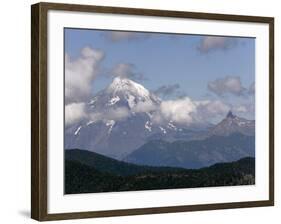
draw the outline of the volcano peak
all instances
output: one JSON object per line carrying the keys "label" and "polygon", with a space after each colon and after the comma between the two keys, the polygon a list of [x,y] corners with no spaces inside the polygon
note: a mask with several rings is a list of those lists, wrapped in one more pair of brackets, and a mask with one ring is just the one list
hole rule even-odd
{"label": "volcano peak", "polygon": [[116,95],[127,96],[126,98],[130,97],[128,96],[133,96],[134,98],[142,100],[146,100],[151,99],[152,95],[145,87],[138,83],[130,79],[121,77],[115,77],[112,82],[108,87],[106,91],[109,93],[113,94],[114,96]]}

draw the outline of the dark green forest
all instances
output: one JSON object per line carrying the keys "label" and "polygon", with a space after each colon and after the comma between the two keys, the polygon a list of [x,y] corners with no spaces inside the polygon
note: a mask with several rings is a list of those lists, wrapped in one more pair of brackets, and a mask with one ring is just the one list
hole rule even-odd
{"label": "dark green forest", "polygon": [[166,167],[157,167],[136,165],[112,159],[102,155],[84,150],[73,149],[65,151],[65,194],[88,193],[109,192],[166,189],[187,188],[204,187],[221,186],[250,185],[255,184],[255,159],[252,157],[246,157],[234,162],[226,163],[218,163],[208,167],[199,169],[189,169]]}

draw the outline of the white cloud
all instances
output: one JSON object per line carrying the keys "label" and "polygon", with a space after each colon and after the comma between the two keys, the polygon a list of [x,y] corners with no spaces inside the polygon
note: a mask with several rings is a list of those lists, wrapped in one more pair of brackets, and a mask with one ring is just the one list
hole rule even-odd
{"label": "white cloud", "polygon": [[208,83],[208,89],[212,92],[219,96],[222,96],[226,94],[232,94],[238,96],[243,95],[245,92],[246,88],[244,87],[243,86],[241,82],[240,77],[232,76],[225,76],[227,77],[217,79]]}
{"label": "white cloud", "polygon": [[228,37],[227,37],[207,36],[205,37],[203,37],[198,47],[198,50],[203,53],[207,53],[211,51],[218,50],[226,50],[231,48],[235,46],[237,42],[234,38]]}
{"label": "white cloud", "polygon": [[136,71],[136,66],[134,64],[126,63],[120,63],[113,67],[113,69],[111,71],[112,76],[117,76],[121,78],[127,78],[135,80],[144,80],[144,76]]}
{"label": "white cloud", "polygon": [[68,126],[78,122],[88,117],[88,116],[85,110],[85,104],[83,103],[72,103],[65,106],[65,125]]}
{"label": "white cloud", "polygon": [[120,107],[118,108],[110,109],[106,111],[102,112],[88,112],[88,113],[87,117],[92,121],[100,121],[113,120],[118,121],[126,118],[130,116],[130,111],[125,107]]}
{"label": "white cloud", "polygon": [[187,126],[199,124],[205,122],[209,122],[213,119],[219,116],[224,115],[230,110],[230,107],[219,100],[213,101],[208,100],[204,101],[194,101],[187,97],[181,99],[162,101],[161,105],[156,105],[151,102],[140,102],[130,111],[127,107],[121,107],[112,109],[102,112],[90,112],[87,108],[85,103],[73,103],[66,105],[65,112],[65,122],[67,126],[77,123],[84,119],[92,121],[102,121],[111,120],[118,121],[126,119],[132,115],[132,112],[137,113],[152,112],[152,121],[157,124],[163,125],[170,121],[172,121],[178,124]]}
{"label": "white cloud", "polygon": [[177,123],[182,123],[189,124],[193,122],[194,120],[192,113],[196,113],[196,106],[192,100],[190,98],[186,97],[186,98],[174,100],[166,101],[162,102],[160,106],[160,112],[164,119],[167,120],[171,120]]}
{"label": "white cloud", "polygon": [[91,48],[90,47],[86,47],[81,50],[79,57],[73,60],[66,54],[65,59],[65,98],[66,104],[74,102],[79,102],[87,100],[90,96],[91,90],[91,84],[92,82],[98,74],[98,68],[100,63],[104,57],[104,53],[100,50]]}
{"label": "white cloud", "polygon": [[163,101],[160,106],[158,111],[153,114],[153,122],[160,124],[165,122],[172,121],[178,124],[187,126],[204,122],[210,122],[212,119],[225,114],[229,111],[230,107],[219,100],[213,101],[205,100],[207,101],[194,101],[187,97],[175,100]]}
{"label": "white cloud", "polygon": [[115,42],[127,40],[133,40],[147,38],[151,35],[147,33],[130,32],[122,31],[112,31],[110,32],[106,32],[105,34],[106,38],[110,40],[111,41]]}
{"label": "white cloud", "polygon": [[148,112],[153,111],[157,109],[157,106],[153,103],[151,101],[147,101],[143,102],[142,101],[138,103],[132,108],[133,113],[134,112],[139,113],[144,112]]}

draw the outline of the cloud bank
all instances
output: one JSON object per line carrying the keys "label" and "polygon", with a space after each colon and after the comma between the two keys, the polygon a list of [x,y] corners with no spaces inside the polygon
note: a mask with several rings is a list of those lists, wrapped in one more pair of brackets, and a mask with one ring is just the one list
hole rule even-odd
{"label": "cloud bank", "polygon": [[230,107],[222,102],[217,100],[213,101],[205,100],[207,101],[194,101],[188,97],[183,98],[175,100],[163,101],[157,111],[153,114],[152,118],[154,122],[160,124],[172,121],[180,125],[185,125],[187,126],[205,122],[210,122],[210,117],[215,118],[221,115],[225,115],[229,111]]}
{"label": "cloud bank", "polygon": [[81,51],[79,57],[75,59],[71,59],[66,53],[65,58],[65,100],[66,104],[74,102],[78,102],[85,101],[90,96],[91,92],[91,86],[92,82],[98,74],[99,66],[105,55],[103,51],[89,47],[84,47]]}
{"label": "cloud bank", "polygon": [[65,124],[66,126],[70,126],[71,125],[79,122],[85,118],[89,117],[86,111],[85,103],[71,103],[65,106]]}
{"label": "cloud bank", "polygon": [[157,110],[157,106],[150,101],[144,102],[142,101],[138,103],[132,108],[132,112],[136,113],[149,112]]}
{"label": "cloud bank", "polygon": [[108,109],[107,111],[99,112],[93,112],[89,110],[87,114],[87,119],[95,122],[98,121],[114,120],[117,121],[122,120],[130,116],[130,112],[129,112],[128,108],[124,107],[118,107],[120,108]]}
{"label": "cloud bank", "polygon": [[66,53],[65,58],[65,125],[68,126],[81,121],[89,116],[86,110],[86,106],[85,102],[91,97],[91,86],[92,82],[98,74],[99,66],[105,55],[101,50],[96,49],[89,47],[84,47],[81,51],[79,57],[75,59],[71,59]]}
{"label": "cloud bank", "polygon": [[136,113],[149,113],[151,117],[152,122],[160,125],[164,125],[172,121],[179,125],[186,126],[190,126],[205,123],[207,122],[210,123],[210,118],[216,118],[219,116],[224,115],[230,110],[229,106],[218,100],[212,101],[208,100],[202,101],[195,101],[188,97],[180,98],[182,99],[162,101],[158,106],[150,102],[140,102],[133,107],[132,110],[124,106],[116,108],[110,108],[106,111],[100,112],[94,112],[89,109],[85,103],[73,103],[66,105],[65,110],[65,122],[66,126],[69,126],[78,123],[83,120],[91,121],[91,122],[112,120],[117,121],[123,120],[128,118]]}

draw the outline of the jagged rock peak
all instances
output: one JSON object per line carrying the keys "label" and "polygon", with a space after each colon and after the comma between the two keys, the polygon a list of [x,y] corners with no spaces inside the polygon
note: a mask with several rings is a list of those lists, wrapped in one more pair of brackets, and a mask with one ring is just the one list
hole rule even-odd
{"label": "jagged rock peak", "polygon": [[226,117],[229,118],[235,118],[235,116],[232,112],[231,110],[230,110],[227,115]]}

